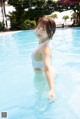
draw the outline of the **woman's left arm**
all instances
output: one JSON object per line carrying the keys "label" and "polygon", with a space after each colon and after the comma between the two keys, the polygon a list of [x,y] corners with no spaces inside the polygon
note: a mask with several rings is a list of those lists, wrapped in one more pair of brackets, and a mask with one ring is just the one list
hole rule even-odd
{"label": "woman's left arm", "polygon": [[53,72],[50,59],[51,57],[51,51],[49,46],[44,46],[42,49],[42,57],[44,64],[45,71],[46,77],[47,78],[50,89],[49,93],[49,97],[54,97],[54,85]]}

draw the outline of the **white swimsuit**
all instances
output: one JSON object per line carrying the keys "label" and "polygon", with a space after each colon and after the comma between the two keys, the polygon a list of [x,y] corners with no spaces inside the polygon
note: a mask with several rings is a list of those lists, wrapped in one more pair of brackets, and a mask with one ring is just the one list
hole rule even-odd
{"label": "white swimsuit", "polygon": [[49,45],[51,48],[51,42],[50,41],[52,40],[47,40],[49,41],[46,41],[40,44],[39,45],[33,52],[32,55],[32,64],[34,69],[38,68],[42,70],[44,70],[44,65],[42,60],[38,61],[36,60],[34,56],[37,51],[42,47],[46,45]]}

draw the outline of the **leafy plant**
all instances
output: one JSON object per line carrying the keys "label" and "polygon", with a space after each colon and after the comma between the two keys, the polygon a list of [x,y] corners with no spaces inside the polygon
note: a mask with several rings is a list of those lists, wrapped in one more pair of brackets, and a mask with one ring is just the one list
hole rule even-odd
{"label": "leafy plant", "polygon": [[69,17],[68,15],[64,15],[63,18],[65,21],[65,26],[66,24],[66,20],[70,18]]}
{"label": "leafy plant", "polygon": [[34,20],[32,21],[28,19],[26,20],[18,27],[23,30],[34,28],[36,26],[36,22]]}
{"label": "leafy plant", "polygon": [[53,14],[49,16],[53,17],[51,18],[58,18],[57,14]]}

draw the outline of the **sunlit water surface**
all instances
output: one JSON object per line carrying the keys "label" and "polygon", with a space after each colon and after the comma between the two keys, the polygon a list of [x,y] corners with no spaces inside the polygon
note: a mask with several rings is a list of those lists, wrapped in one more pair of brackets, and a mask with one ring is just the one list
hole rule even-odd
{"label": "sunlit water surface", "polygon": [[62,28],[58,29],[57,29],[55,34],[53,38],[52,45],[53,46],[52,51],[53,57],[52,62],[54,70],[55,80],[55,85],[56,101],[52,104],[48,99],[48,95],[47,97],[48,92],[47,90],[43,90],[44,84],[43,86],[44,82],[42,79],[40,83],[39,82],[38,80],[34,80],[34,72],[31,61],[31,53],[38,43],[38,39],[35,35],[35,31],[33,30],[28,30],[16,32],[12,33],[0,34],[0,119],[1,117],[1,113],[3,112],[7,112],[7,118],[10,119],[80,119],[80,28],[66,28],[60,29]]}

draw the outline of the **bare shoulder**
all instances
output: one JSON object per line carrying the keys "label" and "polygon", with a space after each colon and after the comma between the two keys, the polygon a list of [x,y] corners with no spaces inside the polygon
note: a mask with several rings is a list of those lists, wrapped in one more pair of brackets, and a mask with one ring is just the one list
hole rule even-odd
{"label": "bare shoulder", "polygon": [[51,54],[51,50],[49,46],[47,45],[43,46],[41,49],[41,53],[43,54],[50,55]]}

